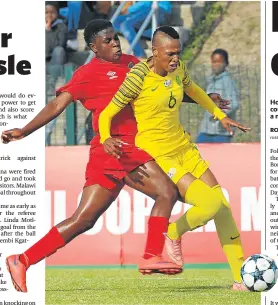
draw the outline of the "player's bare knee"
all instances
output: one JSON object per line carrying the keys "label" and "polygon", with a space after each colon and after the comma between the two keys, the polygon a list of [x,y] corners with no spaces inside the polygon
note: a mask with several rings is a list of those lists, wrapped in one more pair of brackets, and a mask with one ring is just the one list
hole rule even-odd
{"label": "player's bare knee", "polygon": [[166,184],[160,188],[160,193],[157,195],[162,198],[170,204],[174,206],[174,205],[178,199],[179,195],[178,189],[176,188],[174,184]]}

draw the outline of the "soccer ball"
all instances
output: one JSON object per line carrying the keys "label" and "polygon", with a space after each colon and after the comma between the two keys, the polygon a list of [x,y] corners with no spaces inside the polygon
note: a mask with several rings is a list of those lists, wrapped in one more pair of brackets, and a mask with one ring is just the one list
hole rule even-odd
{"label": "soccer ball", "polygon": [[272,288],[275,284],[277,280],[278,276],[278,272],[277,267],[274,260],[266,255],[260,254],[255,254],[246,259],[241,268],[241,276],[242,280],[245,285],[250,291],[257,292],[267,291]]}

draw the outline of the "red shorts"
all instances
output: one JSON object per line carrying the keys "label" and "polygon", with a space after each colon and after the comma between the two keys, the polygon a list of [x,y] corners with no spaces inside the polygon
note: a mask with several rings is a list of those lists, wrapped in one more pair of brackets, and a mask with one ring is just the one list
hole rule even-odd
{"label": "red shorts", "polygon": [[129,143],[129,145],[124,145],[120,148],[122,152],[120,159],[118,159],[104,152],[103,145],[99,144],[92,144],[90,149],[89,160],[87,164],[85,176],[86,180],[84,187],[96,184],[99,184],[100,186],[110,190],[115,198],[116,198],[124,185],[123,179],[128,173],[136,168],[141,165],[154,159],[148,154],[145,151],[141,150],[134,145],[134,136],[130,139],[121,137],[125,143]]}

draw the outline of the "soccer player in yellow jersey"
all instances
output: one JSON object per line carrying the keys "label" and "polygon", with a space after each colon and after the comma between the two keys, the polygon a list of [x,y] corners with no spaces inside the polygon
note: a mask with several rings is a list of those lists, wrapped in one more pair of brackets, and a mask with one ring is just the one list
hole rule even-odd
{"label": "soccer player in yellow jersey", "polygon": [[179,59],[180,49],[179,35],[172,27],[162,26],[156,30],[153,36],[153,56],[147,60],[136,65],[131,69],[122,85],[108,106],[100,115],[99,122],[101,140],[107,153],[120,157],[119,152],[121,146],[126,144],[110,136],[110,127],[112,118],[128,104],[132,106],[136,118],[138,130],[136,137],[135,145],[149,153],[178,187],[181,198],[192,206],[180,219],[169,225],[166,240],[167,251],[170,257],[176,264],[183,265],[181,246],[181,236],[186,232],[206,224],[209,220],[214,219],[221,244],[231,268],[234,278],[233,290],[245,290],[245,286],[241,283],[240,270],[243,260],[243,251],[238,229],[233,218],[229,204],[226,200],[216,179],[210,170],[207,162],[202,159],[196,146],[191,142],[190,137],[183,129],[179,119],[179,108],[181,104],[184,92],[220,121],[225,129],[232,133],[231,126],[237,127],[245,132],[250,129],[228,118],[212,101],[201,88],[192,81],[184,64]]}

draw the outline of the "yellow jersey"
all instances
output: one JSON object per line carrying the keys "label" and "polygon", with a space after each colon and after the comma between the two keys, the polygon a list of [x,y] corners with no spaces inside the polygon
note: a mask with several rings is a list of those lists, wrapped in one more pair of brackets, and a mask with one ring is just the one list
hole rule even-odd
{"label": "yellow jersey", "polygon": [[178,68],[172,73],[168,73],[168,76],[163,77],[155,73],[151,70],[146,62],[141,62],[133,67],[128,74],[127,77],[112,101],[119,107],[123,107],[130,102],[133,109],[137,123],[138,132],[135,141],[136,146],[149,153],[153,158],[174,152],[188,143],[190,137],[184,131],[179,118],[179,110],[183,99],[184,91],[184,86],[190,85],[191,81],[183,63],[179,62]]}
{"label": "yellow jersey", "polygon": [[208,102],[202,104],[195,100],[218,117],[226,117],[198,86],[193,83],[183,62],[179,61],[177,69],[163,77],[153,72],[149,67],[146,60],[137,64],[131,69],[122,85],[108,106],[101,114],[99,124],[102,144],[109,136],[106,129],[107,121],[128,104],[132,106],[136,118],[138,131],[135,141],[136,146],[147,152],[154,158],[175,153],[184,148],[190,140],[190,136],[185,132],[180,122],[179,115],[179,111],[183,98],[184,92],[188,92],[193,88],[191,96],[194,100],[195,93],[199,93],[199,88],[204,94],[211,104],[207,107]]}

